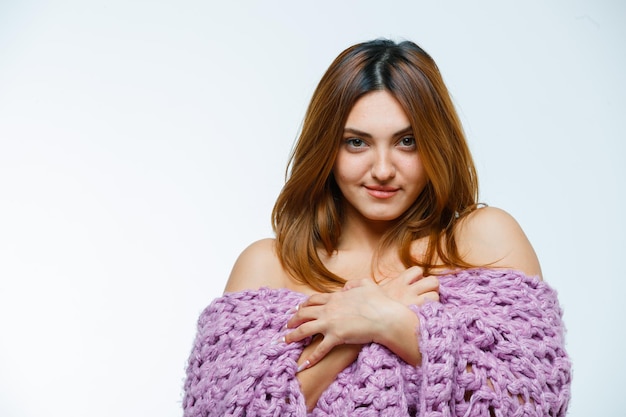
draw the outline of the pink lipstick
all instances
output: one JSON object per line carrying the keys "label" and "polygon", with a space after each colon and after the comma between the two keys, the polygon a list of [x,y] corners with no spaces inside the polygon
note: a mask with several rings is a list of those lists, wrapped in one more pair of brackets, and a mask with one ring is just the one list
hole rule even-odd
{"label": "pink lipstick", "polygon": [[390,186],[373,185],[369,186],[365,186],[367,193],[373,197],[380,199],[387,199],[392,197],[398,193],[399,188]]}

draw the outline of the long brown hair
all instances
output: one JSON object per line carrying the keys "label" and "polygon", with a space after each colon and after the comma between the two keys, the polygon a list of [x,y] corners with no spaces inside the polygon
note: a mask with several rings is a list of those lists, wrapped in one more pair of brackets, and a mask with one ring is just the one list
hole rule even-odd
{"label": "long brown hair", "polygon": [[[406,41],[399,43],[381,39],[355,45],[342,52],[329,67],[316,88],[306,113],[300,135],[293,150],[288,167],[288,178],[274,206],[272,217],[278,255],[284,267],[292,276],[318,291],[330,291],[345,283],[344,279],[330,272],[319,259],[318,250],[323,249],[330,255],[336,250],[341,231],[343,202],[332,172],[347,117],[355,102],[366,93],[385,89],[396,98],[407,115],[416,136],[418,150],[428,178],[428,184],[415,202],[394,224],[381,240],[381,247],[398,246],[400,259],[405,266],[420,265],[427,273],[435,266],[434,261],[437,255],[445,266],[468,267],[458,252],[454,234],[455,224],[477,206],[478,190],[477,176],[461,125],[446,87],[434,60],[416,44]],[[411,253],[411,241],[428,236],[428,246],[423,259],[415,259]]]}

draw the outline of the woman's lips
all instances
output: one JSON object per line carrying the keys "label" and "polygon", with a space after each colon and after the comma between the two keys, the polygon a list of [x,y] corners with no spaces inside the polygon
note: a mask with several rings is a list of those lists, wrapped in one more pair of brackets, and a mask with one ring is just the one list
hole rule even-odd
{"label": "woman's lips", "polygon": [[365,186],[367,193],[373,197],[380,199],[387,199],[392,197],[398,193],[399,188],[388,186]]}

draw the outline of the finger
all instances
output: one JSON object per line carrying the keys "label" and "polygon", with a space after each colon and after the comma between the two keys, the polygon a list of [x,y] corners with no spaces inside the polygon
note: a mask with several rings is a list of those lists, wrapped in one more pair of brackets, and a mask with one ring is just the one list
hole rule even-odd
{"label": "finger", "polygon": [[286,334],[284,338],[285,343],[297,342],[314,335],[322,333],[323,329],[321,323],[318,321],[309,321],[301,324],[292,331]]}
{"label": "finger", "polygon": [[430,291],[421,295],[420,298],[422,299],[422,303],[421,304],[428,302],[439,302],[440,298],[439,297],[439,293],[435,291]]}
{"label": "finger", "polygon": [[305,306],[301,305],[294,315],[288,320],[286,324],[286,328],[296,328],[304,323],[309,321],[316,320],[319,316],[321,312],[321,306]]}
{"label": "finger", "polygon": [[413,266],[408,268],[398,275],[394,280],[398,280],[408,285],[409,285],[423,278],[423,269],[417,266]]}
{"label": "finger", "polygon": [[314,294],[309,297],[303,302],[299,305],[301,310],[302,307],[306,307],[326,304],[331,295],[331,293],[322,293],[320,294]]}
{"label": "finger", "polygon": [[406,279],[409,284],[422,280],[424,277],[422,268],[418,266],[412,266],[405,271],[404,274],[406,277]]}
{"label": "finger", "polygon": [[438,292],[439,288],[439,281],[437,277],[433,276],[428,276],[414,282],[411,286],[419,293],[424,293],[432,291]]}
{"label": "finger", "polygon": [[316,348],[298,368],[297,372],[310,368],[319,362],[331,351],[333,347],[337,346],[340,343],[331,341],[331,337],[325,337],[322,341]]}

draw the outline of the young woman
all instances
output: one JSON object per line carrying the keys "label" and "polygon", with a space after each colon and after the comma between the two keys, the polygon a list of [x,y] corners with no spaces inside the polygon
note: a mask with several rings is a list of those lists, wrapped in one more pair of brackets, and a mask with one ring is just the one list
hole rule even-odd
{"label": "young woman", "polygon": [[569,398],[570,364],[564,349],[561,312],[554,292],[542,281],[540,267],[533,248],[515,220],[503,210],[479,206],[476,172],[456,112],[433,59],[414,43],[377,40],[352,46],[338,56],[321,80],[313,96],[291,160],[289,177],[274,207],[273,220],[276,238],[255,242],[241,254],[232,271],[223,296],[211,304],[200,317],[197,339],[190,360],[183,404],[186,416],[231,415],[456,415],[565,415]]}

